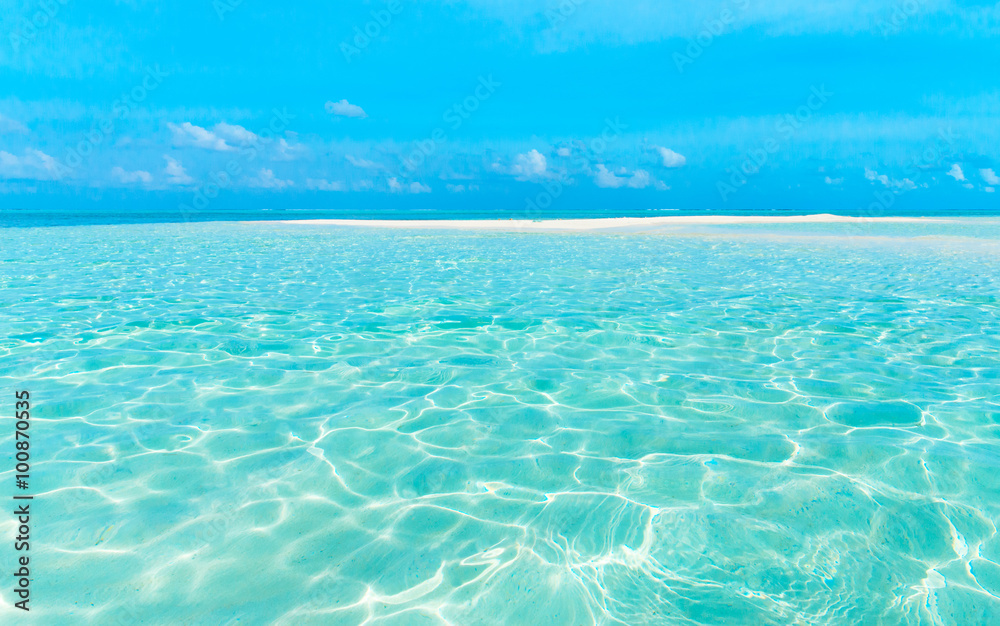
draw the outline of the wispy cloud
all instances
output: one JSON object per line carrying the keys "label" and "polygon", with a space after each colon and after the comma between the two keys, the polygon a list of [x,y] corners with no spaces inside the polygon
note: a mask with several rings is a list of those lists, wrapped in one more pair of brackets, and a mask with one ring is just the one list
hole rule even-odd
{"label": "wispy cloud", "polygon": [[307,189],[316,191],[337,192],[342,192],[347,190],[345,183],[338,181],[331,181],[323,179],[307,179],[305,186]]}
{"label": "wispy cloud", "polygon": [[[173,143],[175,147],[193,147],[217,151],[232,151],[236,149],[227,143],[225,139],[218,134],[201,127],[194,125],[189,122],[185,122],[179,125],[172,123],[166,124],[173,134]],[[227,127],[223,130],[242,127],[230,127],[224,124],[219,124],[216,128],[220,126]]]}
{"label": "wispy cloud", "polygon": [[111,169],[111,175],[118,181],[126,184],[141,183],[148,185],[152,183],[153,177],[149,172],[141,170],[131,171],[127,171],[119,165]]}
{"label": "wispy cloud", "polygon": [[0,151],[0,179],[50,180],[59,178],[59,164],[53,157],[39,150],[33,149],[27,149],[21,157],[5,151]]}
{"label": "wispy cloud", "polygon": [[239,125],[235,125],[224,122],[220,122],[213,127],[214,133],[235,145],[249,145],[256,142],[260,139],[257,134]]}
{"label": "wispy cloud", "polygon": [[597,186],[603,188],[620,188],[625,187],[637,189],[643,189],[651,185],[653,181],[649,173],[644,170],[637,170],[631,173],[625,167],[619,168],[615,172],[609,171],[604,164],[597,164],[594,176],[594,181]]}
{"label": "wispy cloud", "polygon": [[375,169],[381,167],[376,163],[367,159],[356,157],[348,153],[345,157],[350,164],[356,167],[366,169]]}
{"label": "wispy cloud", "polygon": [[389,190],[393,193],[407,193],[412,194],[431,193],[432,189],[427,185],[417,182],[406,184],[399,182],[397,178],[393,177],[388,179]]}
{"label": "wispy cloud", "polygon": [[253,188],[273,190],[281,190],[289,187],[294,186],[294,182],[290,180],[285,180],[277,178],[272,170],[267,168],[262,168],[256,177],[248,179],[247,185]]}
{"label": "wispy cloud", "polygon": [[908,191],[916,188],[916,184],[908,178],[904,178],[900,180],[887,176],[869,168],[865,168],[865,176],[868,180],[881,183],[885,187],[898,191]]}
{"label": "wispy cloud", "polygon": [[[816,34],[836,32],[887,35],[908,31],[953,31],[996,35],[1000,16],[993,6],[958,7],[953,0],[915,0],[911,3],[894,0],[830,0],[809,4],[784,0],[765,2],[738,0],[722,3],[685,2],[681,0],[567,0],[563,2],[538,2],[534,0],[508,0],[504,2],[466,2],[467,11],[473,15],[486,15],[503,21],[534,42],[540,52],[560,52],[592,44],[627,45],[677,38],[710,41],[721,34],[752,29],[770,36]],[[538,32],[533,27],[537,23],[548,27]]]}
{"label": "wispy cloud", "polygon": [[6,117],[2,114],[0,114],[0,134],[11,134],[15,133],[20,134],[27,134],[29,131],[28,127],[24,124],[18,121]]}

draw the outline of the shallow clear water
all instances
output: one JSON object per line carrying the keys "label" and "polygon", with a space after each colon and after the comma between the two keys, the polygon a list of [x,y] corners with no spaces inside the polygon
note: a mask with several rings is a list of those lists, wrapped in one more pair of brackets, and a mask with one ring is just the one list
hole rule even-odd
{"label": "shallow clear water", "polygon": [[[8,229],[0,257],[0,375],[4,414],[12,413],[14,388],[33,395],[33,623],[163,623],[594,624],[984,623],[1000,621],[1000,385],[1000,220],[976,218],[945,224],[755,226],[676,229],[645,235],[436,233],[257,224],[146,225]],[[7,579],[1,590],[0,620],[20,619]],[[12,459],[0,471],[3,493],[13,494]],[[10,425],[0,433],[3,450],[13,450]],[[3,514],[0,529],[12,539],[14,519]]]}

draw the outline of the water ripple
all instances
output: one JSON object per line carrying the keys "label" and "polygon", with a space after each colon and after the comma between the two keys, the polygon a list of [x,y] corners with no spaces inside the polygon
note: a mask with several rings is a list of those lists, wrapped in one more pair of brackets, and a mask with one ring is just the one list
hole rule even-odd
{"label": "water ripple", "polygon": [[[987,623],[1000,621],[1000,445],[1000,356],[1000,222],[959,220],[946,225],[872,224],[858,237],[838,226],[731,227],[646,235],[433,233],[271,225],[175,225],[18,229],[4,233],[13,251],[1,264],[0,374],[5,388],[28,388],[36,400],[33,447],[38,512],[33,521],[38,623],[117,623],[450,624]],[[0,591],[0,620],[13,617],[11,592]],[[0,523],[8,536],[15,529],[8,515]]]}

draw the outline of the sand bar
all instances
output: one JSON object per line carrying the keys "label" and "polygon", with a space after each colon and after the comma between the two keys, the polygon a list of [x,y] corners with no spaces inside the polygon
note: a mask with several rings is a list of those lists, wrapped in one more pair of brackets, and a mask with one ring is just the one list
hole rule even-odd
{"label": "sand bar", "polygon": [[603,231],[638,232],[659,230],[665,228],[707,225],[771,224],[826,223],[870,224],[875,223],[945,223],[951,220],[914,217],[855,217],[826,214],[793,216],[763,216],[759,215],[737,216],[703,215],[582,219],[514,220],[508,219],[486,220],[361,220],[339,219],[299,220],[278,221],[283,224],[340,226],[351,227],[419,230],[450,230],[524,232],[574,232]]}

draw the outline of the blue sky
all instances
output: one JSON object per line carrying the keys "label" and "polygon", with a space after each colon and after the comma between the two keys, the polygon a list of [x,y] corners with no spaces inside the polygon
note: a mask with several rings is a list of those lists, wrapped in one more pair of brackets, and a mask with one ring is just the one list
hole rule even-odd
{"label": "blue sky", "polygon": [[523,215],[544,211],[620,214],[625,211],[783,209],[866,212],[999,208],[1000,166],[1000,4],[940,0],[655,2],[640,0],[456,0],[276,3],[259,0],[119,0],[95,6],[75,0],[2,1],[0,61],[0,209],[178,210],[182,212],[283,207],[352,211],[441,210]]}

